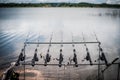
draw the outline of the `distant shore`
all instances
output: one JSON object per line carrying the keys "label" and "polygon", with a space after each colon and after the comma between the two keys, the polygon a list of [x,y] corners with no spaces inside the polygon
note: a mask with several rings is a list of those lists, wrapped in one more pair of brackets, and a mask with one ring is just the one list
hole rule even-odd
{"label": "distant shore", "polygon": [[106,3],[102,4],[98,4],[86,3],[0,3],[0,7],[4,8],[9,7],[85,7],[98,8],[120,8],[120,4],[104,4]]}

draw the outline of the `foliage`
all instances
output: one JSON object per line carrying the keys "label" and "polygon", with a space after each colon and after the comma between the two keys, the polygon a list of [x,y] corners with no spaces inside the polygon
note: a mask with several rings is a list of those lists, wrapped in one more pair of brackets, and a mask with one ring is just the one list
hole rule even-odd
{"label": "foliage", "polygon": [[103,8],[120,8],[120,5],[118,4],[104,4],[106,3],[102,4],[98,4],[86,3],[0,3],[0,7],[96,7],[100,8],[98,7]]}

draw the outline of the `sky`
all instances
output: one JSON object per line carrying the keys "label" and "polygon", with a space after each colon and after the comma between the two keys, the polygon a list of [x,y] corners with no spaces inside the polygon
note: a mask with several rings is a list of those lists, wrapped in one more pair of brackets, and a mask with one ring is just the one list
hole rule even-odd
{"label": "sky", "polygon": [[72,3],[85,2],[94,3],[98,3],[96,4],[101,3],[115,4],[120,4],[120,0],[0,0],[0,3],[34,3],[47,2],[53,2],[51,3],[56,2],[65,2],[70,3],[68,2]]}

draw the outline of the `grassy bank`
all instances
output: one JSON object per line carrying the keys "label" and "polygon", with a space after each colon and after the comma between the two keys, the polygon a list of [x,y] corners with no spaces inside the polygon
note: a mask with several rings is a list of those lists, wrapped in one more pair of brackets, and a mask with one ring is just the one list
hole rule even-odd
{"label": "grassy bank", "polygon": [[31,3],[18,3],[20,4],[16,3],[0,3],[0,7],[92,7],[105,8],[120,8],[120,5],[116,4],[98,4],[84,3],[35,3],[37,4],[33,3],[35,4]]}

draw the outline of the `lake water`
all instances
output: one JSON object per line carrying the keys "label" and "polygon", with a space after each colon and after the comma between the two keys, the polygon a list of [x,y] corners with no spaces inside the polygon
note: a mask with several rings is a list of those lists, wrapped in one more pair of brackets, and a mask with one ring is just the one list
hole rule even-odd
{"label": "lake water", "polygon": [[[0,65],[1,67],[11,62],[11,61],[15,61],[20,52],[23,47],[23,44],[25,40],[27,35],[29,34],[28,41],[38,41],[38,35],[39,37],[39,41],[43,42],[48,41],[49,41],[51,33],[53,32],[53,40],[51,41],[61,41],[61,34],[63,34],[63,41],[72,41],[72,37],[71,34],[73,34],[74,41],[83,41],[82,37],[82,33],[84,33],[85,40],[88,41],[96,41],[94,34],[94,32],[96,33],[99,40],[102,44],[103,49],[106,55],[109,62],[110,62],[115,58],[120,55],[120,9],[102,8],[0,8]],[[81,63],[81,61],[84,57],[86,53],[84,47],[85,49],[84,45],[76,45],[75,47],[77,51],[79,63]],[[68,58],[73,56],[72,47],[72,45],[64,45],[63,52],[63,53],[65,57],[65,63],[68,59]],[[97,59],[98,52],[97,49],[97,45],[87,45],[90,50],[91,55],[93,59],[93,61]],[[53,58],[58,57],[59,53],[60,45],[54,45],[51,47],[50,54],[51,54]],[[36,45],[28,45],[28,47],[26,53],[27,57],[29,57],[28,60],[29,61],[33,55]],[[48,45],[40,45],[38,49],[39,49],[39,54],[41,53],[45,56]]]}

